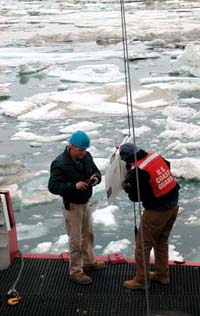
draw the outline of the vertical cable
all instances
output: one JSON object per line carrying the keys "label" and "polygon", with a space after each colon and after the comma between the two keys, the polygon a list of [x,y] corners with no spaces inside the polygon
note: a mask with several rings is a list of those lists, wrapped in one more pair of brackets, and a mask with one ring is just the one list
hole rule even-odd
{"label": "vertical cable", "polygon": [[[121,10],[121,15],[122,33],[124,57],[125,71],[125,75],[126,93],[128,93],[127,98],[127,108],[129,124],[130,127],[130,122],[129,103],[130,101],[131,117],[132,128],[133,142],[136,146],[135,128],[134,115],[132,97],[131,81],[130,72],[129,62],[128,45],[127,39],[126,20],[124,2],[124,0],[120,0]],[[136,176],[137,192],[139,205],[140,223],[141,244],[142,248],[143,265],[144,269],[145,285],[146,303],[147,311],[147,316],[150,316],[150,306],[149,301],[148,286],[148,282],[146,264],[145,260],[144,241],[143,227],[141,219],[142,218],[141,205],[141,198],[140,194],[139,181],[138,169],[136,166]],[[137,158],[136,151],[134,154],[135,162],[137,162]]]}
{"label": "vertical cable", "polygon": [[124,59],[124,63],[125,79],[126,95],[127,111],[128,129],[128,136],[132,135],[131,134],[130,114],[129,103],[129,85],[127,73],[127,61],[128,63],[127,57],[125,41],[125,27],[123,15],[123,6],[122,1],[120,1],[121,11],[121,17],[122,35],[123,51]]}

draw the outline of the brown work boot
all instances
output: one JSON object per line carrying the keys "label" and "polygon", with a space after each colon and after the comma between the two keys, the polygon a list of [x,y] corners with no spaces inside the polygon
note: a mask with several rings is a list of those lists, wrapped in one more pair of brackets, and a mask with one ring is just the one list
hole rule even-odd
{"label": "brown work boot", "polygon": [[166,285],[170,283],[168,282],[170,282],[168,277],[159,277],[157,273],[158,272],[150,272],[149,276],[149,280],[153,282],[158,282],[163,285]]}
{"label": "brown work boot", "polygon": [[123,283],[123,286],[129,289],[145,289],[145,285],[136,281],[136,278],[133,279],[129,280],[128,280]]}
{"label": "brown work boot", "polygon": [[79,272],[69,275],[69,280],[73,281],[80,284],[88,284],[92,283],[92,279],[88,276],[82,272]]}
{"label": "brown work boot", "polygon": [[91,264],[87,264],[83,266],[83,270],[87,271],[92,270],[100,270],[105,268],[105,262],[101,261],[97,262],[97,260],[95,263]]}

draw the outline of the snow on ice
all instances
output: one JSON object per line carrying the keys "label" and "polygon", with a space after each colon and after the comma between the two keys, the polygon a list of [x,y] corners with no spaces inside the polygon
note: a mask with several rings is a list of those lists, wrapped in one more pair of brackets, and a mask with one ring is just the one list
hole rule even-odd
{"label": "snow on ice", "polygon": [[111,205],[101,209],[99,209],[93,212],[92,215],[94,224],[102,224],[106,226],[111,226],[116,225],[116,221],[115,218],[114,213],[119,210],[118,206]]}
{"label": "snow on ice", "polygon": [[128,239],[124,239],[116,241],[112,241],[104,248],[103,253],[103,255],[107,255],[113,253],[118,253],[126,249],[131,243]]}

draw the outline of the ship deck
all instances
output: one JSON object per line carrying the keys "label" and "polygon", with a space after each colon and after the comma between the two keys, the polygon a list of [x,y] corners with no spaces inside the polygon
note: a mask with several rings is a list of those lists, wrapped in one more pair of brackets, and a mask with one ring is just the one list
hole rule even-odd
{"label": "ship deck", "polygon": [[[21,277],[18,282],[17,289],[22,298],[19,304],[15,306],[7,306],[7,292],[10,288],[15,280],[19,272],[21,264],[21,258],[15,258],[7,270],[0,271],[0,289],[1,297],[0,316],[68,316],[140,316],[146,315],[146,299],[144,290],[129,290],[123,287],[123,281],[132,278],[135,267],[134,262],[129,262],[117,264],[107,261],[105,270],[100,271],[86,272],[93,278],[93,283],[89,285],[82,285],[76,284],[68,280],[68,276],[69,262],[58,257],[37,258],[31,257],[24,257],[24,268]],[[152,283],[149,292],[149,299],[151,315],[185,316],[185,315],[196,316],[200,316],[200,267],[197,265],[170,265],[170,284],[164,286],[157,283]]]}

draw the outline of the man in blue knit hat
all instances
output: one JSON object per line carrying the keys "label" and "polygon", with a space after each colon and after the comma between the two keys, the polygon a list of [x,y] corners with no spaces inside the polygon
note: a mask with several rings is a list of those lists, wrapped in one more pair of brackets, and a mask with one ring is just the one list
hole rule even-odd
{"label": "man in blue knit hat", "polygon": [[93,243],[93,233],[90,209],[88,204],[89,200],[92,195],[92,187],[100,183],[101,179],[101,174],[94,162],[90,153],[86,150],[90,145],[90,140],[87,134],[78,130],[71,137],[68,145],[63,153],[61,154],[52,162],[48,187],[51,193],[62,196],[64,207],[64,213],[66,228],[69,236],[70,270],[69,279],[80,284],[90,284],[93,280],[83,272],[89,270],[99,270],[105,268],[105,262],[96,262],[95,257]]}

